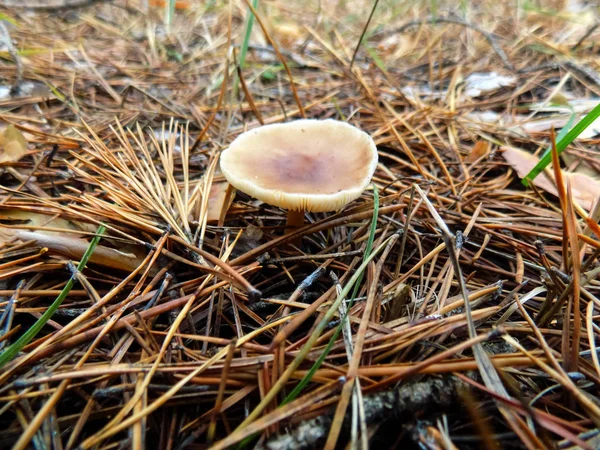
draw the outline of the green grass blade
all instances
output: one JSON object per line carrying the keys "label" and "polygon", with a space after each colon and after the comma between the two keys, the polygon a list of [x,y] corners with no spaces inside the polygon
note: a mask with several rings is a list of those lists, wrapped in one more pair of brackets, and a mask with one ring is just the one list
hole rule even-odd
{"label": "green grass blade", "polygon": [[168,34],[169,33],[170,33],[173,20],[175,13],[176,0],[168,0],[165,5],[165,22]]}
{"label": "green grass blade", "polygon": [[[0,368],[10,361],[37,335],[59,307],[70,291],[74,284],[74,278],[71,277],[57,298],[37,321],[15,342],[0,354]],[[96,234],[90,243],[86,251],[82,257],[78,267],[80,271],[84,268],[88,260],[105,231],[105,228],[102,224],[98,229]]]}
{"label": "green grass blade", "polygon": [[[379,199],[378,190],[377,186],[373,182],[374,207],[372,219],[370,226],[369,235],[363,257],[363,262],[367,259],[371,253],[373,248],[374,240],[377,227],[377,223],[379,211]],[[353,301],[356,297],[358,293],[359,288],[363,278],[362,274],[358,279],[353,291],[351,299]]]}
{"label": "green grass blade", "polygon": [[59,101],[65,103],[67,100],[65,96],[61,93],[57,87],[50,83],[44,80],[43,81],[45,84],[49,89],[56,97]]}
{"label": "green grass blade", "polygon": [[382,72],[387,73],[387,68],[384,62],[373,48],[367,45],[365,45],[365,49],[370,57],[376,65]]}
{"label": "green grass blade", "polygon": [[[574,119],[574,114],[568,124],[561,131],[557,137],[557,141],[556,146],[558,154],[565,150],[568,145],[575,139],[600,116],[600,103],[584,117],[571,129],[569,129]],[[528,186],[551,162],[551,149],[548,148],[538,163],[522,180],[523,185]]]}
{"label": "green grass blade", "polygon": [[[551,161],[551,152],[552,148],[550,145],[544,152],[538,163],[527,175],[521,182],[527,187],[533,179],[539,175]],[[561,141],[567,134],[573,125],[575,118],[575,113],[572,107],[569,106],[571,111],[571,114],[567,123],[561,130],[555,138],[556,142]]]}
{"label": "green grass blade", "polygon": [[18,24],[16,20],[9,16],[3,13],[0,13],[0,20],[6,21],[7,22],[15,26],[18,26]]}
{"label": "green grass blade", "polygon": [[[330,339],[326,347],[305,376],[300,382],[286,397],[281,404],[283,405],[292,401],[298,397],[304,388],[310,381],[325,359],[332,349],[334,344],[342,331],[343,325],[351,308],[365,273],[361,271],[353,288],[353,292],[345,314],[341,319],[333,335]],[[377,224],[379,209],[379,201],[378,190],[375,184],[373,184],[374,198],[374,211],[371,223],[368,240],[363,258],[363,262],[367,260],[372,251]]]}
{"label": "green grass blade", "polygon": [[[333,347],[342,330],[343,324],[348,314],[346,313],[336,328],[336,329],[329,341],[323,352],[311,367],[308,372],[299,383],[286,397],[280,405],[284,405],[296,399],[301,393],[305,387],[311,380],[316,372],[318,370]],[[350,308],[346,309],[349,311]]]}
{"label": "green grass blade", "polygon": [[[239,63],[241,68],[244,68],[245,60],[249,46],[249,42],[254,22],[254,15],[248,7],[248,15],[245,28],[244,37],[240,51]],[[256,12],[258,6],[258,0],[252,0],[252,6]]]}
{"label": "green grass blade", "polygon": [[[244,68],[245,64],[245,60],[248,52],[250,38],[255,19],[251,9],[248,8],[246,23],[242,44],[240,48],[240,52],[238,64],[239,64],[240,70]],[[239,86],[239,80],[237,72],[234,72],[234,79],[231,98],[235,101],[237,97]],[[252,0],[252,6],[256,12],[258,6],[258,0]]]}

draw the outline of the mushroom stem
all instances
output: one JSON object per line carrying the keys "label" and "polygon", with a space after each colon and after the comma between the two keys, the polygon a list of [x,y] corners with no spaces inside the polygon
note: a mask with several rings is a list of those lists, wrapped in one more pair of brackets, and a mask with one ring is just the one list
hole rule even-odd
{"label": "mushroom stem", "polygon": [[[304,226],[304,216],[305,212],[304,210],[296,211],[288,210],[287,216],[286,227],[286,232],[290,232],[299,227]],[[296,246],[300,246],[302,241],[301,237],[293,239],[290,243]]]}

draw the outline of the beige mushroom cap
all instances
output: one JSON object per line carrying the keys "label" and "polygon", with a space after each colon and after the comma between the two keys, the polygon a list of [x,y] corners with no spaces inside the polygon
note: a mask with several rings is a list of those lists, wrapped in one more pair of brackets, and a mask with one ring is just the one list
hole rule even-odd
{"label": "beige mushroom cap", "polygon": [[369,135],[355,127],[341,121],[303,119],[287,123],[267,125],[246,132],[237,137],[221,155],[220,163],[222,172],[232,186],[266,203],[291,210],[303,210],[317,212],[338,210],[351,201],[359,197],[369,184],[377,165],[378,158],[376,146]]}

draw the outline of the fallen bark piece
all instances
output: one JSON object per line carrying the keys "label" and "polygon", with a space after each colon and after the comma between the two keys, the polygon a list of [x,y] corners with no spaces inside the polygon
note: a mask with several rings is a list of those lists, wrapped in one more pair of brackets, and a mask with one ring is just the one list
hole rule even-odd
{"label": "fallen bark piece", "polygon": [[[370,395],[364,397],[365,418],[368,425],[380,424],[389,419],[425,411],[439,413],[453,404],[458,399],[459,385],[464,384],[454,376],[445,376],[441,378],[431,377],[424,381],[404,384],[398,388]],[[305,450],[321,448],[327,438],[333,415],[328,414],[303,422],[290,433],[276,436],[269,440],[264,445],[256,447],[256,450]],[[350,421],[351,412],[349,410],[344,420],[343,436],[347,430]]]}

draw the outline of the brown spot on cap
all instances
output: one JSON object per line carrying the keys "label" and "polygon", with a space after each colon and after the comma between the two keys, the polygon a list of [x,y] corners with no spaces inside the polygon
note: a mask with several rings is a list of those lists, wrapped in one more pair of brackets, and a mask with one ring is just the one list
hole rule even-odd
{"label": "brown spot on cap", "polygon": [[282,124],[267,125],[244,133],[237,137],[221,155],[221,170],[231,185],[269,204],[293,210],[322,211],[336,210],[360,196],[369,183],[377,164],[377,153],[375,145],[370,136],[347,123],[333,120],[310,120],[305,119]]}

